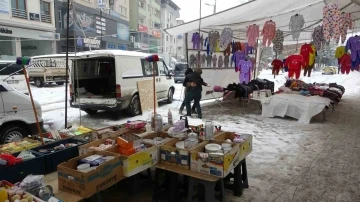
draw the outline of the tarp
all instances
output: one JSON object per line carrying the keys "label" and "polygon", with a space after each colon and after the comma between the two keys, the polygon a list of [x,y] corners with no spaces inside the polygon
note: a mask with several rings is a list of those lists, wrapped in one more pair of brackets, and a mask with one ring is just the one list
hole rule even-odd
{"label": "tarp", "polygon": [[[313,30],[315,27],[322,24],[323,8],[326,4],[333,3],[337,3],[342,12],[352,13],[353,20],[357,20],[360,19],[360,6],[353,3],[349,0],[280,0],[254,0],[249,2],[212,15],[177,26],[165,29],[167,33],[174,36],[199,29],[199,23],[201,22],[200,27],[202,31],[207,32],[213,30],[221,31],[226,27],[230,27],[233,31],[234,37],[242,41],[246,41],[246,34],[247,26],[251,24],[258,24],[261,30],[265,22],[270,19],[276,22],[277,28],[283,31],[286,37],[284,44],[289,44],[300,43],[310,41]],[[290,17],[296,14],[300,14],[303,15],[306,23],[298,41],[294,41],[290,34],[289,25]]]}

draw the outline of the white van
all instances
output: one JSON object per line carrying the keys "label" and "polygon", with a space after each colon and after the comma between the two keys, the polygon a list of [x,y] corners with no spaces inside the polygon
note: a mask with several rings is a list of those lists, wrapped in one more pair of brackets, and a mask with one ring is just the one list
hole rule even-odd
{"label": "white van", "polygon": [[[29,135],[37,135],[38,133],[35,116],[34,115],[30,97],[14,89],[5,83],[0,83],[0,141],[1,144],[20,140],[24,137],[26,137]],[[42,113],[40,104],[34,100],[37,112],[38,120],[41,121],[42,126]]]}
{"label": "white van", "polygon": [[0,60],[0,81],[1,83],[5,83],[7,84],[13,88],[23,93],[28,94],[28,91],[26,81],[24,74],[22,70],[22,66],[15,63],[15,61],[6,61]]}
{"label": "white van", "polygon": [[[137,81],[152,79],[152,63],[147,62],[144,58],[150,55],[148,54],[130,51],[114,50],[95,50],[97,51],[81,52],[76,54],[73,66],[71,70],[71,82],[70,87],[71,99],[70,103],[71,107],[78,108],[91,115],[100,110],[116,111],[126,109],[134,116],[141,114],[141,108],[137,85]],[[160,101],[165,99],[169,103],[173,102],[173,97],[175,90],[174,85],[174,81],[164,61],[160,58],[158,62],[158,71],[156,71],[156,83],[157,97]]]}

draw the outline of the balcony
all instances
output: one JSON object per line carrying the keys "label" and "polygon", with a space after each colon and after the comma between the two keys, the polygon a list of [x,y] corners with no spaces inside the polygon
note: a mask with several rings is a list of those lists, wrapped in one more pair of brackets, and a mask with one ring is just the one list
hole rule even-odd
{"label": "balcony", "polygon": [[51,15],[41,14],[41,22],[50,23],[52,23],[52,20]]}
{"label": "balcony", "polygon": [[27,10],[15,9],[17,8],[12,8],[12,17],[20,18],[24,19],[28,19],[28,15],[26,11]]}

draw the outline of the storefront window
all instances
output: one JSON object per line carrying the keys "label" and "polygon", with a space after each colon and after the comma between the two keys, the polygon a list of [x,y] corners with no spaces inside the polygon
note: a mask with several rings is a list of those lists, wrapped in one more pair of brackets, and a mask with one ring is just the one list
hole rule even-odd
{"label": "storefront window", "polygon": [[0,36],[0,60],[16,60],[16,42],[14,37],[12,37]]}
{"label": "storefront window", "polygon": [[26,56],[29,57],[34,56],[51,54],[53,53],[52,48],[52,41],[40,40],[28,39],[22,38],[21,41],[21,48],[22,56]]}

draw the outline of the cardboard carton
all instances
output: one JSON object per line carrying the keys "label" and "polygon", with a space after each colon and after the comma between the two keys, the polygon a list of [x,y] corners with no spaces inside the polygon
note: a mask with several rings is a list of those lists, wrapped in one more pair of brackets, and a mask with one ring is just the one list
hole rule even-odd
{"label": "cardboard carton", "polygon": [[[104,151],[94,151],[78,157],[72,159],[57,166],[58,174],[58,186],[59,190],[83,197],[88,198],[98,192],[103,190],[124,179],[123,170],[122,160],[121,156],[116,154]],[[115,158],[99,166],[94,170],[84,173],[77,170],[78,163],[77,165],[78,160],[79,160],[95,154],[106,156],[115,156]]]}
{"label": "cardboard carton", "polygon": [[102,128],[97,130],[93,130],[94,132],[93,141],[101,139],[113,138],[118,136],[123,133],[128,131],[129,130],[125,128],[125,125],[120,125],[118,126],[113,126]]}
{"label": "cardboard carton", "polygon": [[88,143],[80,146],[78,147],[79,151],[79,155],[83,155],[93,150],[90,150],[90,147],[98,147],[102,144],[104,144],[107,139],[112,139],[114,144],[113,145],[114,148],[116,145],[116,138],[108,138],[106,139],[101,139],[91,142]]}
{"label": "cardboard carton", "polygon": [[[246,158],[252,151],[252,142],[253,136],[250,134],[240,134],[240,137],[246,137],[244,141],[245,142],[239,143],[240,155],[240,160],[242,160]],[[235,133],[233,132],[224,132],[216,136],[215,137],[214,139],[218,141],[224,142],[227,139],[231,139],[229,140],[233,141],[235,137]]]}
{"label": "cardboard carton", "polygon": [[167,132],[163,131],[161,132],[158,133],[158,134],[154,132],[146,134],[147,135],[142,136],[143,140],[143,142],[147,143],[148,144],[155,145],[155,143],[153,142],[145,142],[146,139],[150,140],[154,140],[154,138],[159,137],[163,138],[167,138],[167,140],[162,142],[162,144],[164,144],[174,139],[170,136],[169,136]]}
{"label": "cardboard carton", "polygon": [[206,154],[207,158],[202,157],[205,152],[205,146],[209,143],[216,143],[221,145],[222,142],[211,140],[213,141],[208,141],[201,143],[198,147],[191,151],[190,168],[191,170],[223,178],[227,176],[240,162],[240,155],[239,144],[232,144],[232,149],[224,154],[223,155],[213,154]]}

